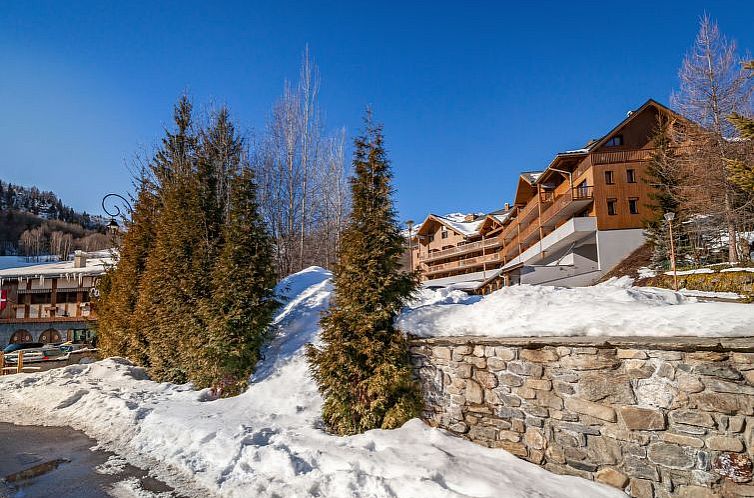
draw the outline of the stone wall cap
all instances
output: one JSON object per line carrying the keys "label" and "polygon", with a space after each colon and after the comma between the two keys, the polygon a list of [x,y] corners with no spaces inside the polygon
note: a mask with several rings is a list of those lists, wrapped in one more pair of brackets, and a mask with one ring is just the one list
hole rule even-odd
{"label": "stone wall cap", "polygon": [[472,344],[478,345],[511,346],[537,349],[548,346],[552,346],[612,348],[629,348],[692,351],[706,350],[713,351],[729,351],[754,352],[754,336],[744,337],[706,337],[688,336],[666,337],[644,336],[568,336],[512,337],[465,336],[449,336],[428,338],[409,335],[407,335],[412,345],[453,346]]}

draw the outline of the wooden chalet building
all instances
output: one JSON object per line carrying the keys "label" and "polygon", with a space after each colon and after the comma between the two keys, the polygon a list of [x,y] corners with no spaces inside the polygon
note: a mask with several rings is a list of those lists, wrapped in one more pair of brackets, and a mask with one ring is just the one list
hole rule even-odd
{"label": "wooden chalet building", "polygon": [[481,293],[518,283],[578,286],[593,284],[644,243],[643,222],[648,212],[650,186],[644,180],[644,172],[652,152],[652,139],[660,113],[671,120],[683,120],[680,116],[653,100],[649,100],[600,139],[591,141],[585,148],[558,153],[543,171],[521,173],[519,177],[513,204],[500,211],[481,216],[472,216],[461,222],[430,214],[410,238],[411,260],[414,268],[420,270],[425,287],[453,287]]}
{"label": "wooden chalet building", "polygon": [[4,345],[19,342],[59,343],[65,341],[88,341],[93,337],[92,328],[97,320],[90,303],[90,297],[99,277],[115,262],[106,252],[89,254],[77,251],[73,260],[0,270],[0,344]]}

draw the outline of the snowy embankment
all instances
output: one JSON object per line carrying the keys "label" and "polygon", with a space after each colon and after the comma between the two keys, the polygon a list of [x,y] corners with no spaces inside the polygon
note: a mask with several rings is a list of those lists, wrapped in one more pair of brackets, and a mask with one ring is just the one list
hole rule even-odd
{"label": "snowy embankment", "polygon": [[754,305],[717,302],[701,302],[694,298],[670,290],[647,287],[633,287],[631,278],[621,277],[592,287],[570,288],[523,285],[504,288],[482,298],[444,291],[424,291],[421,297],[398,319],[398,327],[405,332],[423,337],[468,335],[498,337],[557,336],[706,336],[731,337],[754,336]]}
{"label": "snowy embankment", "polygon": [[24,424],[70,425],[97,439],[104,448],[114,451],[136,465],[147,468],[180,491],[197,496],[218,495],[226,497],[305,496],[342,497],[439,497],[460,496],[489,497],[570,496],[579,497],[626,496],[620,491],[579,478],[553,475],[504,451],[484,448],[412,420],[399,429],[390,431],[376,430],[352,437],[334,437],[320,429],[321,398],[309,376],[302,346],[317,339],[319,314],[327,307],[332,290],[328,272],[313,267],[283,281],[279,289],[287,301],[276,318],[277,332],[248,391],[235,398],[211,400],[207,391],[194,391],[189,387],[149,381],[142,369],[115,358],[87,365],[76,365],[43,373],[14,375],[0,379],[0,421]]}

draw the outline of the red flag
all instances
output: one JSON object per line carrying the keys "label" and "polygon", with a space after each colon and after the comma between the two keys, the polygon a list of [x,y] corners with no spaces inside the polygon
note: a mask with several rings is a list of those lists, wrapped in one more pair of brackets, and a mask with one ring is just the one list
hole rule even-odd
{"label": "red flag", "polygon": [[0,290],[0,311],[2,311],[6,308],[7,302],[7,290]]}

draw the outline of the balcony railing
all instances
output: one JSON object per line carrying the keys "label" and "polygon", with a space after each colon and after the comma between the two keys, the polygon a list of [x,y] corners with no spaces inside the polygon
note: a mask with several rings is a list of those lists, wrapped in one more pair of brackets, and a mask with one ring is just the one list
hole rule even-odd
{"label": "balcony railing", "polygon": [[447,249],[419,254],[419,261],[428,261],[435,260],[451,256],[470,252],[500,245],[501,241],[497,236],[489,239],[463,244]]}
{"label": "balcony railing", "polygon": [[453,269],[467,268],[482,265],[489,263],[497,262],[502,260],[501,255],[498,253],[471,258],[435,265],[427,265],[425,269],[425,274],[432,274]]}

